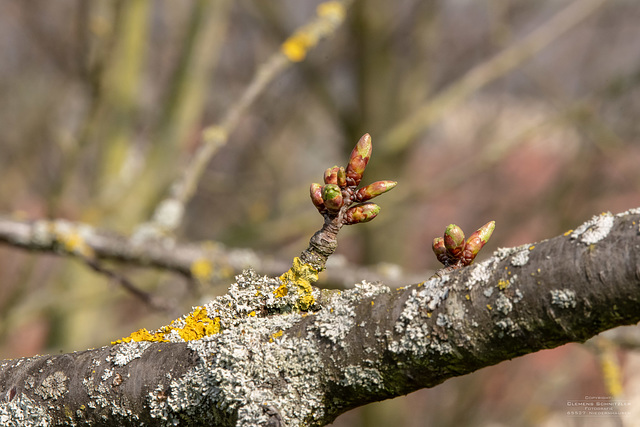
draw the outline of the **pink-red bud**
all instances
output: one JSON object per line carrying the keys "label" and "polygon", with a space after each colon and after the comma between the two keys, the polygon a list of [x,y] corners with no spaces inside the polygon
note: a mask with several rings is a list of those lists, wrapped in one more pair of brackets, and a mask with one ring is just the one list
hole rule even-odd
{"label": "pink-red bud", "polygon": [[370,135],[368,133],[362,136],[351,153],[348,165],[346,169],[346,183],[350,186],[357,186],[360,182],[367,164],[371,156],[372,150],[372,144]]}
{"label": "pink-red bud", "polygon": [[379,206],[373,203],[367,203],[365,204],[356,206],[351,208],[346,211],[345,215],[344,224],[349,225],[368,222],[375,218],[378,214],[380,210]]}
{"label": "pink-red bud", "polygon": [[310,196],[313,203],[319,211],[321,211],[325,209],[322,197],[322,185],[316,183],[312,183],[310,187]]}
{"label": "pink-red bud", "polygon": [[447,266],[449,263],[450,259],[447,253],[443,237],[436,237],[433,241],[432,247],[438,261]]}
{"label": "pink-red bud", "polygon": [[334,167],[326,169],[325,173],[324,174],[324,180],[325,184],[336,184],[337,186],[338,182],[337,176],[338,174],[339,168],[338,166],[334,166]]}
{"label": "pink-red bud", "polygon": [[455,259],[459,259],[461,256],[465,246],[465,237],[463,232],[461,228],[454,224],[450,224],[446,229],[444,235],[444,244],[446,248],[448,254]]}

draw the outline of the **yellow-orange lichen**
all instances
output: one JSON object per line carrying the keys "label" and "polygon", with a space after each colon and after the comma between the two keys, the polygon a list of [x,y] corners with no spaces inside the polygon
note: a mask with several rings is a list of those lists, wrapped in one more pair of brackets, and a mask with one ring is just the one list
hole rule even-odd
{"label": "yellow-orange lichen", "polygon": [[509,287],[510,283],[509,281],[502,279],[500,279],[497,285],[498,289],[503,290],[504,290]]}
{"label": "yellow-orange lichen", "polygon": [[290,284],[296,285],[298,296],[298,300],[296,306],[301,310],[305,311],[315,304],[315,298],[312,293],[313,289],[311,284],[318,280],[318,272],[313,266],[304,263],[296,256],[293,261],[293,266],[287,272],[280,276],[281,285],[273,292],[276,297],[282,297],[287,295]]}
{"label": "yellow-orange lichen", "polygon": [[182,319],[173,320],[170,325],[163,327],[152,333],[143,328],[133,333],[129,336],[112,342],[112,344],[124,343],[134,341],[165,342],[170,341],[167,337],[172,331],[176,331],[184,341],[196,340],[211,335],[219,333],[221,328],[220,317],[210,318],[205,307],[196,307],[192,312]]}
{"label": "yellow-orange lichen", "polygon": [[269,340],[269,342],[274,342],[274,340],[282,336],[283,334],[283,330],[278,330],[278,331],[272,334]]}

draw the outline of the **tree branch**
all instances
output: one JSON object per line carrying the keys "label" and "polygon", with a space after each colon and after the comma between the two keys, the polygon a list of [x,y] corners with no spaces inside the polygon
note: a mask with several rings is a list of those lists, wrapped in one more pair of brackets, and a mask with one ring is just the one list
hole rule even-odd
{"label": "tree branch", "polygon": [[[227,248],[222,243],[208,241],[187,243],[168,238],[141,240],[112,232],[97,229],[86,223],[72,222],[63,219],[26,221],[0,216],[0,241],[12,246],[32,251],[39,251],[67,256],[78,257],[78,253],[74,252],[72,244],[68,246],[65,241],[81,239],[98,260],[116,261],[135,266],[157,268],[177,273],[194,280],[224,281],[250,267],[262,274],[273,276],[279,275],[290,266],[289,262],[274,259],[247,248]],[[347,287],[359,280],[384,281],[391,285],[399,285],[420,280],[424,275],[408,275],[394,266],[390,268],[383,266],[368,268],[355,266],[334,255],[329,262],[331,268],[325,272],[324,280],[338,287]]]}
{"label": "tree branch", "polygon": [[282,281],[245,271],[226,294],[152,334],[141,330],[116,345],[59,356],[43,356],[5,361],[0,366],[0,422],[6,425],[56,425],[73,422],[77,425],[167,425],[325,425],[347,410],[367,403],[402,395],[521,355],[571,342],[581,342],[605,330],[640,321],[640,207],[617,215],[601,214],[571,232],[545,241],[495,252],[487,261],[393,291],[384,285],[364,282],[345,292],[315,290],[318,296],[313,312],[294,311],[295,298],[276,295]]}

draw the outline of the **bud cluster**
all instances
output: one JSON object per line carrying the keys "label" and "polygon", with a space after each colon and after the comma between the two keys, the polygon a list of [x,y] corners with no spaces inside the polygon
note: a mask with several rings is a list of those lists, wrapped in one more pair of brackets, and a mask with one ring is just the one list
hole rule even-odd
{"label": "bud cluster", "polygon": [[[372,144],[370,134],[365,134],[360,139],[351,153],[347,168],[335,166],[327,169],[324,174],[324,185],[313,183],[310,188],[310,195],[313,203],[321,214],[336,218],[342,213],[342,224],[348,225],[367,222],[376,217],[380,210],[379,206],[367,201],[392,189],[397,183],[393,181],[378,181],[361,188],[357,189],[362,179],[364,171],[372,153]],[[356,201],[357,205],[351,206]]]}
{"label": "bud cluster", "polygon": [[470,265],[484,245],[487,243],[495,228],[495,221],[490,221],[476,231],[465,241],[465,237],[461,228],[454,224],[450,224],[446,229],[443,237],[438,237],[433,240],[433,250],[438,260],[446,267],[458,268]]}

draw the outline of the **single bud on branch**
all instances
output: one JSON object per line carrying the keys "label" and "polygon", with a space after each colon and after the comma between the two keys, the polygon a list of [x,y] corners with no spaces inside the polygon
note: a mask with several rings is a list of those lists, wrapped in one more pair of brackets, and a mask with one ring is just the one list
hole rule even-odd
{"label": "single bud on branch", "polygon": [[323,186],[317,183],[313,183],[310,187],[310,195],[313,203],[316,208],[321,212],[325,209],[324,203],[322,197],[322,190]]}
{"label": "single bud on branch", "polygon": [[330,211],[339,211],[343,204],[343,199],[341,189],[335,184],[326,184],[322,189],[322,199],[325,207]]}
{"label": "single bud on branch", "polygon": [[344,167],[340,167],[337,174],[337,185],[342,188],[346,187],[346,172]]}
{"label": "single bud on branch", "polygon": [[335,166],[327,169],[324,174],[324,180],[325,184],[338,184],[338,177],[339,167]]}
{"label": "single bud on branch", "polygon": [[495,228],[495,221],[490,221],[484,225],[472,234],[467,241],[462,257],[463,263],[470,264],[490,238]]}
{"label": "single bud on branch", "polygon": [[372,144],[370,135],[368,133],[362,136],[352,151],[350,157],[346,170],[346,183],[350,186],[357,186],[361,181],[364,171],[372,153]]}
{"label": "single bud on branch", "polygon": [[448,256],[444,241],[443,237],[435,237],[433,241],[432,247],[438,261],[445,265],[448,265],[452,259]]}
{"label": "single bud on branch", "polygon": [[368,203],[360,205],[348,209],[345,214],[345,225],[349,225],[368,222],[375,218],[378,214],[380,210],[379,206],[373,203]]}
{"label": "single bud on branch", "polygon": [[452,258],[456,259],[460,258],[464,249],[465,245],[465,237],[463,232],[461,228],[454,224],[450,224],[446,229],[444,235],[444,242],[447,252]]}
{"label": "single bud on branch", "polygon": [[398,182],[392,181],[378,181],[364,187],[360,189],[356,192],[356,200],[362,202],[367,201],[384,193],[390,190],[396,186]]}

